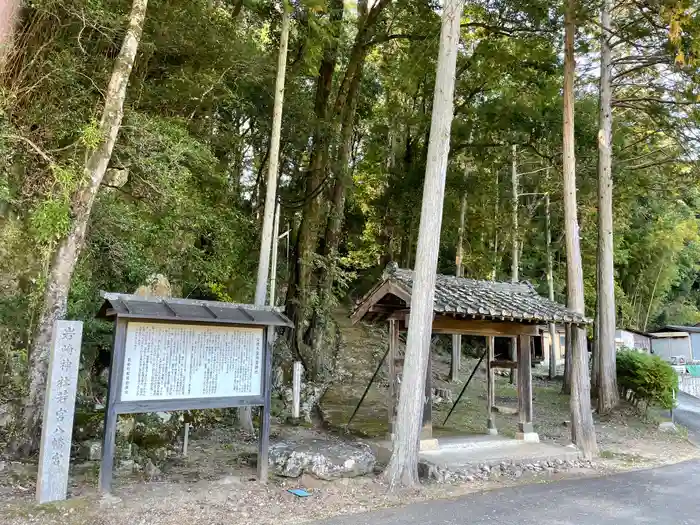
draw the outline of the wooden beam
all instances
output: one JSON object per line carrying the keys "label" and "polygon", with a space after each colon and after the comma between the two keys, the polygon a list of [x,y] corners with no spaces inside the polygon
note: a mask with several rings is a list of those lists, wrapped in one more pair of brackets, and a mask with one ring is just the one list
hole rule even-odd
{"label": "wooden beam", "polygon": [[524,335],[518,337],[518,359],[519,363],[518,370],[518,397],[519,419],[519,431],[524,434],[533,432],[532,384],[531,363],[531,340],[530,336]]}
{"label": "wooden beam", "polygon": [[389,317],[389,319],[402,320],[407,319],[410,313],[410,309],[402,309],[398,310],[394,310]]}
{"label": "wooden beam", "polygon": [[461,319],[453,318],[442,315],[436,315],[434,319],[432,329],[433,333],[444,334],[460,334],[490,336],[501,336],[538,335],[539,331],[539,325],[521,323],[509,321],[496,321],[472,319]]}
{"label": "wooden beam", "polygon": [[513,369],[518,369],[518,364],[516,361],[504,360],[494,360],[490,361],[490,368]]}

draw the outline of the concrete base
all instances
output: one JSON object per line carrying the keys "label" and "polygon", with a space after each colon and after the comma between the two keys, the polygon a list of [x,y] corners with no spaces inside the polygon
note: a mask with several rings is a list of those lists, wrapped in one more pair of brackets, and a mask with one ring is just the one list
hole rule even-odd
{"label": "concrete base", "polygon": [[496,436],[483,435],[461,437],[441,438],[438,450],[420,452],[420,461],[441,468],[451,470],[460,470],[470,466],[485,465],[494,466],[503,463],[524,464],[554,460],[571,461],[579,459],[580,455],[578,450],[547,443],[541,443],[534,441],[518,440]]}
{"label": "concrete base", "polygon": [[[456,469],[472,465],[498,465],[503,462],[510,463],[532,463],[545,460],[553,460],[572,461],[580,458],[578,449],[546,443],[538,443],[539,439],[536,433],[531,433],[537,437],[538,441],[519,440],[490,435],[476,435],[453,437],[445,437],[438,440],[431,440],[430,446],[437,444],[437,448],[431,449],[420,448],[419,456],[421,462],[434,465],[441,468]],[[392,446],[391,440],[370,443],[380,463],[388,463],[391,454]]]}
{"label": "concrete base", "polygon": [[498,436],[498,429],[496,428],[490,428],[487,430],[487,434],[491,436]]}
{"label": "concrete base", "polygon": [[528,443],[538,443],[540,442],[538,433],[534,432],[517,432],[516,435],[516,439],[523,442]]}
{"label": "concrete base", "polygon": [[420,440],[419,445],[419,451],[424,452],[422,451],[439,450],[439,444],[437,439],[433,438],[434,439],[424,439]]}

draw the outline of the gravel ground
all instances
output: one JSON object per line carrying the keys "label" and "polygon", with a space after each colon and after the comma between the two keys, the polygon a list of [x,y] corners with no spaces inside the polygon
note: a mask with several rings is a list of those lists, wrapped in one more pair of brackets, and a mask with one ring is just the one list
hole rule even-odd
{"label": "gravel ground", "polygon": [[[6,464],[0,480],[0,523],[5,525],[179,525],[186,523],[201,525],[263,525],[284,523],[299,523],[435,499],[450,499],[477,492],[517,485],[554,482],[566,479],[598,476],[621,471],[658,466],[699,456],[696,448],[669,447],[650,456],[647,450],[629,454],[606,454],[590,468],[575,468],[560,472],[526,473],[519,479],[503,478],[496,480],[423,485],[420,489],[390,492],[378,476],[324,482],[305,475],[298,479],[273,478],[266,486],[253,481],[254,469],[241,457],[247,457],[246,445],[236,449],[225,441],[230,432],[220,431],[194,441],[188,458],[181,458],[154,481],[146,481],[140,474],[118,475],[115,480],[113,496],[102,497],[96,491],[96,464],[74,469],[71,485],[71,498],[63,503],[37,506],[33,499],[35,487],[31,474],[35,471],[35,464]],[[286,437],[319,437],[319,432],[299,428],[287,431]],[[291,488],[305,488],[313,494],[309,497],[299,498],[286,491]]]}
{"label": "gravel ground", "polygon": [[[207,481],[190,484],[178,484],[166,482],[135,483],[118,488],[113,496],[101,497],[94,492],[57,504],[38,506],[31,502],[30,496],[17,498],[0,506],[0,522],[7,525],[147,525],[180,525],[184,523],[197,523],[203,525],[262,525],[284,523],[299,523],[433,499],[452,498],[471,493],[514,485],[514,481],[478,482],[466,484],[430,484],[415,490],[389,492],[378,478],[347,479],[335,482],[324,482],[304,477],[299,480],[274,480],[265,486],[236,476],[228,476],[216,481]],[[599,475],[607,470],[579,469],[557,476],[533,476],[518,483],[544,482],[567,478]],[[307,498],[299,498],[289,493],[286,489],[304,487],[313,494]]]}

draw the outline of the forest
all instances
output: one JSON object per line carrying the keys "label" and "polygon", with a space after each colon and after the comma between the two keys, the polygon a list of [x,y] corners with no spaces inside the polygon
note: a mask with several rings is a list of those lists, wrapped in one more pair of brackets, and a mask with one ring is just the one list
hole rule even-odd
{"label": "forest", "polygon": [[[93,405],[105,392],[95,381],[108,362],[112,325],[95,319],[103,291],[131,293],[157,274],[169,279],[174,296],[253,303],[270,162],[278,165],[280,240],[276,302],[296,324],[288,339],[289,352],[303,361],[309,381],[332,382],[336,342],[335,315],[346,315],[352,303],[374,283],[391,260],[406,269],[414,266],[431,123],[441,23],[441,2],[426,0],[299,0],[282,4],[257,0],[8,0],[0,28],[0,383],[1,429],[26,452],[36,447],[35,438],[16,429],[36,429],[51,323],[58,317],[85,321],[79,402]],[[573,21],[576,188],[586,314],[595,318],[598,304],[600,101],[609,93],[615,316],[618,327],[646,330],[662,326],[700,323],[698,128],[700,92],[698,4],[687,0],[627,0],[554,4],[540,0],[466,0],[461,17],[438,271],[464,277],[499,280],[527,279],[547,296],[547,230],[551,231],[555,300],[567,304],[562,124],[565,4]],[[278,160],[271,141],[281,28],[287,14],[289,35]],[[601,58],[609,58],[607,82],[601,82]]]}

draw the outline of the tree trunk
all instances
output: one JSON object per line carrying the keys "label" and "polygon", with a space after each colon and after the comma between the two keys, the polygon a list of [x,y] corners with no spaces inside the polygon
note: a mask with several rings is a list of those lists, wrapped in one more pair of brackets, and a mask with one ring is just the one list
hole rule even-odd
{"label": "tree trunk", "polygon": [[319,280],[317,291],[319,303],[313,314],[309,330],[309,339],[312,353],[317,356],[322,356],[324,344],[324,339],[328,334],[328,328],[329,306],[331,302],[338,266],[338,250],[341,237],[347,189],[350,187],[352,181],[350,168],[352,144],[356,110],[358,101],[362,74],[362,66],[356,72],[356,77],[350,85],[347,103],[343,111],[341,122],[341,135],[337,158],[335,163],[336,179],[332,190],[330,208],[327,220],[324,238],[324,250],[323,254],[327,265]]}
{"label": "tree trunk", "polygon": [[517,146],[512,144],[512,164],[511,169],[512,191],[512,239],[511,272],[511,278],[512,282],[519,282],[519,235],[518,214],[519,184],[517,168]]}
{"label": "tree trunk", "polygon": [[616,377],[616,354],[615,343],[616,313],[614,285],[613,205],[611,164],[612,166],[612,95],[610,38],[611,34],[611,0],[603,0],[601,10],[601,68],[598,146],[599,156],[598,174],[599,178],[599,226],[598,249],[598,332],[599,336],[597,348],[599,357],[595,364],[599,374],[597,384],[599,413],[607,413],[613,409],[619,401]]}
{"label": "tree trunk", "polygon": [[140,40],[147,7],[147,0],[134,0],[129,20],[129,25],[119,54],[116,60],[105,98],[105,104],[100,124],[100,131],[103,139],[98,148],[90,152],[84,167],[84,184],[72,198],[72,222],[68,235],[59,242],[49,268],[41,313],[30,348],[29,361],[29,392],[22,411],[20,422],[22,426],[21,441],[13,443],[13,451],[25,454],[31,453],[37,449],[42,416],[51,339],[54,323],[66,315],[67,301],[72,275],[85,240],[86,232],[93,204],[111,157],[123,116],[123,107],[128,83]]}
{"label": "tree trunk", "polygon": [[22,4],[22,0],[0,0],[0,71],[2,71],[4,65],[12,49],[15,29],[19,20],[20,13]]}
{"label": "tree trunk", "polygon": [[[584,313],[585,308],[584,297],[582,262],[577,214],[575,166],[574,117],[574,85],[575,63],[574,57],[575,15],[575,0],[567,0],[565,12],[565,44],[563,100],[563,162],[565,229],[567,256],[567,285],[568,307],[579,313]],[[572,359],[571,364],[571,382],[572,440],[580,449],[584,457],[589,459],[597,454],[596,438],[590,403],[590,386],[585,328],[572,325],[571,330]]]}
{"label": "tree trunk", "polygon": [[[547,273],[548,295],[549,300],[553,302],[554,298],[553,267],[553,261],[551,245],[551,227],[550,204],[550,198],[548,193],[545,193],[546,239]],[[549,327],[550,342],[549,355],[549,379],[554,379],[556,376],[556,361],[557,357],[556,350],[556,343],[555,339],[557,335],[556,330],[556,325],[550,322]]]}
{"label": "tree trunk", "polygon": [[[463,250],[464,232],[466,219],[467,197],[467,192],[465,188],[462,194],[460,206],[460,214],[458,234],[457,252],[456,261],[456,277],[462,277],[464,272],[463,261]],[[453,383],[459,380],[459,371],[461,367],[461,346],[462,338],[461,334],[456,334],[452,336],[452,354],[450,378]],[[466,183],[468,175],[469,165],[467,160],[465,164],[464,182]]]}
{"label": "tree trunk", "polygon": [[493,253],[493,260],[490,280],[495,281],[497,274],[500,260],[499,259],[499,230],[498,226],[500,197],[499,178],[498,172],[496,172],[496,182],[495,180],[496,196],[494,206],[494,230]]}
{"label": "tree trunk", "polygon": [[[511,274],[511,281],[515,283],[519,281],[519,210],[519,184],[517,168],[517,146],[512,144],[511,169],[512,195],[511,194],[512,216],[512,229]],[[517,338],[511,338],[510,347],[511,360],[517,361]],[[509,383],[512,385],[515,381],[515,370],[511,367],[509,375]]]}
{"label": "tree trunk", "polygon": [[[290,342],[293,350],[302,362],[307,376],[314,380],[318,372],[312,356],[303,355],[303,341],[305,321],[308,317],[308,298],[311,291],[312,261],[318,240],[321,205],[328,155],[329,142],[327,117],[333,77],[337,61],[339,40],[334,38],[326,44],[317,77],[314,108],[316,123],[305,191],[305,199],[290,268],[290,278],[287,292],[286,305],[287,312],[296,327],[290,333]],[[329,6],[331,24],[336,25],[342,21],[344,9],[342,0],[332,0]]]}
{"label": "tree trunk", "polygon": [[433,108],[417,248],[410,321],[408,329],[403,380],[401,384],[395,436],[391,458],[385,474],[390,487],[418,485],[418,450],[427,366],[429,358],[435,282],[440,236],[445,183],[453,109],[455,74],[463,0],[446,0],[443,11]]}
{"label": "tree trunk", "polygon": [[[281,130],[285,83],[287,54],[290,20],[290,9],[283,0],[281,30],[273,108],[273,118],[269,153],[268,168],[259,261],[254,304],[262,307],[266,302],[272,242],[274,217],[276,206],[276,193],[277,187]],[[252,407],[239,407],[238,412],[238,423],[241,428],[250,433],[254,432],[252,417]]]}
{"label": "tree trunk", "polygon": [[274,216],[276,205],[276,196],[278,173],[282,116],[284,97],[286,66],[290,19],[290,14],[287,5],[283,1],[283,8],[280,42],[275,89],[272,126],[268,167],[264,213],[255,298],[255,305],[265,305],[266,301],[269,271],[270,253],[272,243]]}

